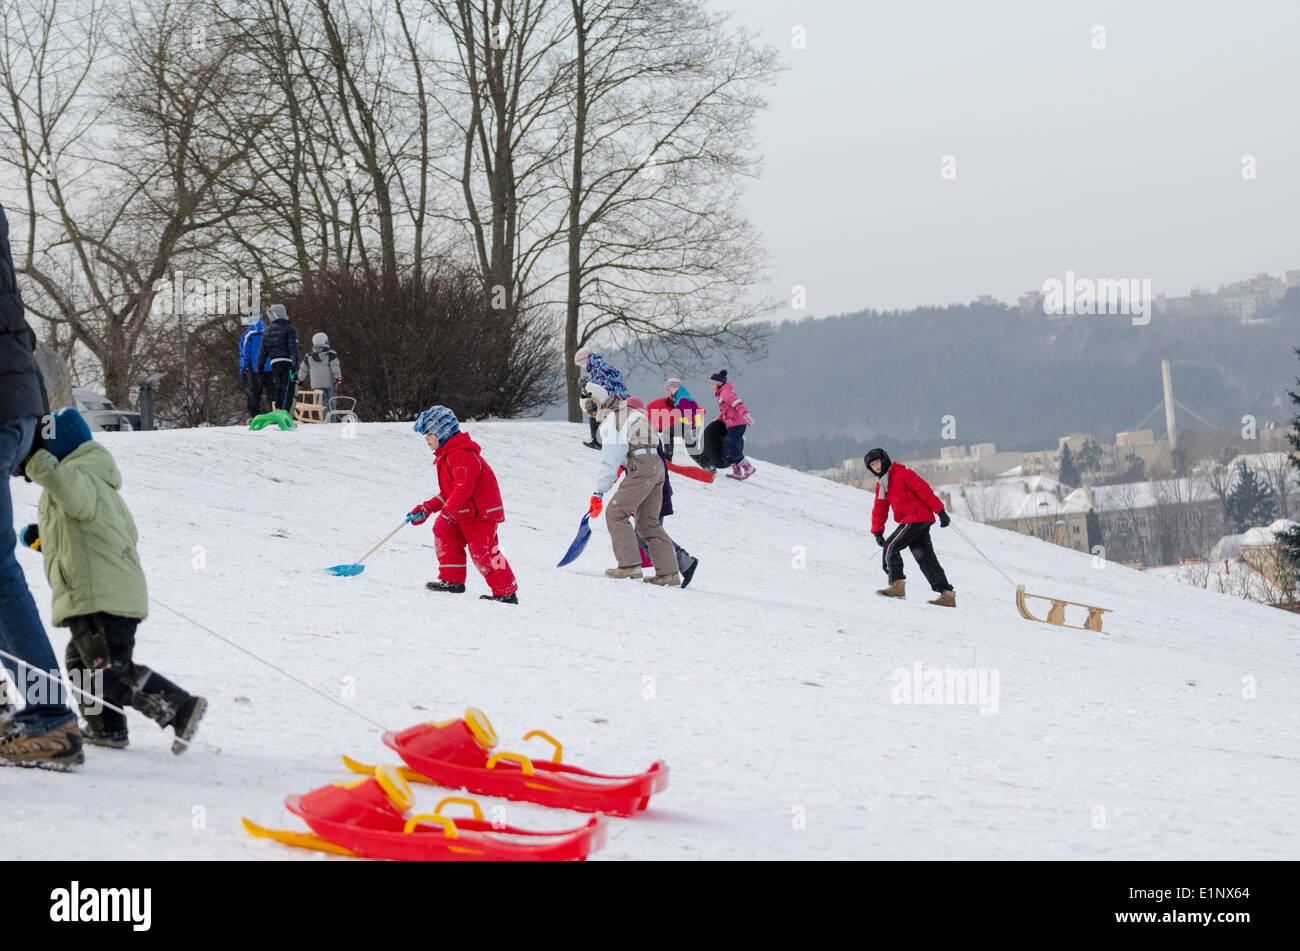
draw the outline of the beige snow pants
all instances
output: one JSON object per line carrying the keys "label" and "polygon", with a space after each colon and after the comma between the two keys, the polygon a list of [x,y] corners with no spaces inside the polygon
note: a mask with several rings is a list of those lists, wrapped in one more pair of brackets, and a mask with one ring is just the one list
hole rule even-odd
{"label": "beige snow pants", "polygon": [[[663,502],[664,466],[657,453],[652,449],[647,452],[629,454],[626,474],[616,494],[605,508],[606,522],[618,567],[641,566],[641,557],[636,538],[638,532],[646,544],[657,575],[668,575],[677,571],[677,562],[673,542],[659,520]],[[635,530],[628,519],[635,519]]]}

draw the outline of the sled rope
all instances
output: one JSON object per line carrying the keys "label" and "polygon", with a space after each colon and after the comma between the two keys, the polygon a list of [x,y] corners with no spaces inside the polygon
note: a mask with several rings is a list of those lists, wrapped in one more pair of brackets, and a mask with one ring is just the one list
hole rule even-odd
{"label": "sled rope", "polygon": [[969,538],[953,521],[950,526],[956,530],[957,534],[961,537],[997,571],[1010,585],[1017,586],[1015,582],[975,544]]}
{"label": "sled rope", "polygon": [[364,720],[381,731],[388,727],[364,714],[335,697],[218,633],[210,628],[150,596],[149,600],[153,603],[188,622],[273,670]]}
{"label": "sled rope", "polygon": [[[91,701],[126,717],[127,711],[107,701],[78,687],[74,687],[66,677],[60,678],[53,677],[49,672],[37,667],[0,648],[0,656],[10,660],[44,677],[54,683],[63,686],[68,692],[82,695]],[[190,741],[176,737],[176,741],[190,745]],[[0,684],[0,691],[4,686]]]}

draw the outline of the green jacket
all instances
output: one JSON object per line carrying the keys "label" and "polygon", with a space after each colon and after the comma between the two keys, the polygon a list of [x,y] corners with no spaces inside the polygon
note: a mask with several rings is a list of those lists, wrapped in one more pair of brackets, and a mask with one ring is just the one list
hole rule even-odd
{"label": "green jacket", "polygon": [[147,615],[147,587],[136,549],[138,532],[119,491],[123,478],[111,454],[93,439],[77,447],[61,461],[44,449],[35,453],[26,465],[26,475],[44,488],[39,503],[39,530],[46,575],[53,593],[53,625],[66,626],[69,618],[99,612],[143,620]]}

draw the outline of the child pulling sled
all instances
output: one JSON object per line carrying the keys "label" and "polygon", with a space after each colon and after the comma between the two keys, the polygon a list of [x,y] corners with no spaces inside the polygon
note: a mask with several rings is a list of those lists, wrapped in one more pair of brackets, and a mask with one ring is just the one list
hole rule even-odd
{"label": "child pulling sled", "polygon": [[[876,591],[880,596],[905,598],[905,579],[901,552],[904,547],[909,548],[930,585],[940,596],[928,603],[955,608],[955,594],[935,554],[930,537],[935,512],[942,528],[950,525],[950,516],[925,480],[901,464],[892,462],[884,448],[873,448],[863,457],[867,468],[878,477],[872,520],[872,534],[882,549],[882,566],[889,580],[889,587]],[[883,534],[887,513],[891,507],[898,526],[887,540]]]}

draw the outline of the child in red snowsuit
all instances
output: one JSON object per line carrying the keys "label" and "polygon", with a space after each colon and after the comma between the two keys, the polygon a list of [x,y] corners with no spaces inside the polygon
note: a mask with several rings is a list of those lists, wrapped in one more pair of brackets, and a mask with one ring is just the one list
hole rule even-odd
{"label": "child in red snowsuit", "polygon": [[464,593],[467,573],[466,550],[493,592],[480,598],[517,605],[517,584],[508,562],[498,548],[497,525],[504,522],[504,509],[495,473],[482,457],[480,447],[459,429],[459,423],[452,411],[442,406],[434,406],[422,413],[413,428],[425,436],[427,444],[434,450],[439,486],[439,494],[417,506],[406,516],[410,524],[419,525],[436,514],[433,530],[439,566],[439,580],[427,582],[428,589],[453,593]]}

